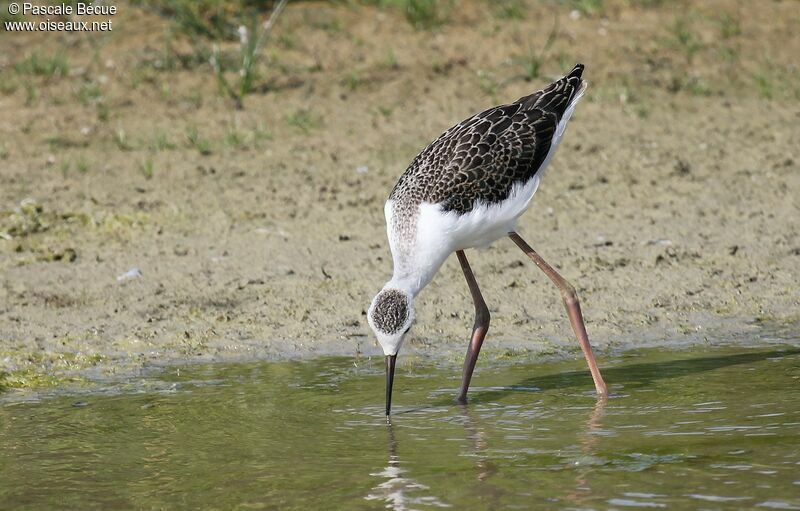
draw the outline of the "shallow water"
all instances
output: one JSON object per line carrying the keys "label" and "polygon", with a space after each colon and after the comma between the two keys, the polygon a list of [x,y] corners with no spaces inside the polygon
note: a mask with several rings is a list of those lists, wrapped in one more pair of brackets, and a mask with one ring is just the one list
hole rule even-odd
{"label": "shallow water", "polygon": [[601,365],[615,395],[606,402],[593,398],[591,380],[580,360],[547,364],[479,365],[468,408],[453,404],[459,376],[453,368],[409,367],[399,361],[391,426],[383,418],[383,360],[325,359],[321,361],[179,368],[98,393],[0,405],[0,508],[51,509],[205,508],[210,509],[624,509],[800,509],[800,348],[770,347],[669,352],[648,350],[601,358]]}

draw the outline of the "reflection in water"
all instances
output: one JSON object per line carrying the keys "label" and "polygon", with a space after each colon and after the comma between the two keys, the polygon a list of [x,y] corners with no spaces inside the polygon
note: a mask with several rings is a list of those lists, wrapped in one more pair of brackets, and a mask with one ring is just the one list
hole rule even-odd
{"label": "reflection in water", "polygon": [[589,483],[589,475],[597,465],[602,465],[603,461],[599,459],[596,454],[601,437],[598,433],[602,430],[601,422],[608,400],[608,396],[599,396],[586,423],[586,427],[582,432],[579,438],[582,457],[574,461],[573,465],[577,471],[574,490],[565,495],[565,500],[577,504],[582,504],[592,493],[592,489]]}
{"label": "reflection in water", "polygon": [[[389,454],[388,464],[382,471],[369,473],[373,477],[379,477],[385,479],[371,490],[365,499],[385,502],[387,508],[399,511],[414,509],[413,505],[420,505],[440,507],[452,507],[434,496],[419,494],[431,488],[407,476],[409,471],[401,467],[401,462],[398,455],[398,444],[393,426],[390,422],[387,426]],[[466,455],[473,458],[478,485],[471,487],[470,491],[480,494],[481,504],[501,503],[506,492],[503,488],[491,483],[491,479],[499,472],[497,465],[489,456],[489,436],[486,429],[467,406],[462,406],[460,415],[468,447]],[[604,464],[596,455],[602,428],[601,424],[608,398],[604,396],[597,400],[580,434],[581,457],[570,462],[570,467],[577,470],[574,487],[565,497],[566,501],[579,505],[592,495],[589,476],[595,466]]]}
{"label": "reflection in water", "polygon": [[480,494],[480,503],[487,508],[498,508],[502,503],[502,498],[506,493],[504,489],[494,484],[489,480],[499,472],[496,463],[490,459],[488,452],[489,448],[488,436],[486,429],[472,413],[469,406],[462,405],[462,416],[467,440],[470,444],[471,448],[469,455],[475,458],[475,465],[476,477],[480,484],[474,486],[472,490]]}
{"label": "reflection in water", "polygon": [[397,453],[397,442],[392,424],[390,421],[387,425],[389,445],[389,457],[387,466],[380,472],[370,473],[370,476],[386,479],[373,488],[365,498],[367,500],[385,501],[387,509],[398,511],[409,511],[414,509],[413,505],[422,505],[446,508],[452,506],[442,502],[434,496],[421,496],[413,495],[430,488],[404,475],[408,472],[400,466],[401,462]]}
{"label": "reflection in water", "polygon": [[486,453],[488,446],[486,431],[473,417],[468,406],[462,405],[462,416],[464,420],[464,425],[467,435],[467,440],[471,442],[472,450],[470,454],[476,458],[477,479],[480,481],[486,481],[497,472],[497,467],[488,457]]}

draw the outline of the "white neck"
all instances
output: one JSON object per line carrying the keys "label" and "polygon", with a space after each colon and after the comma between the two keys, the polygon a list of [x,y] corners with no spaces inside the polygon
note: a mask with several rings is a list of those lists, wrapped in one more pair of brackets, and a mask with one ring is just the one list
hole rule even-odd
{"label": "white neck", "polygon": [[436,272],[435,268],[432,272],[417,271],[415,272],[398,272],[396,266],[392,279],[385,284],[383,288],[390,288],[399,289],[408,292],[414,299],[418,294],[430,281]]}
{"label": "white neck", "polygon": [[393,222],[393,201],[389,200],[386,204],[385,211],[387,219],[387,228],[394,266],[392,279],[384,287],[393,287],[406,291],[414,297],[430,282],[446,259],[455,249],[450,238],[441,234],[447,230],[447,226],[455,216],[442,213],[438,205],[426,203],[419,205],[418,216],[413,219],[413,229],[409,232],[402,232]]}

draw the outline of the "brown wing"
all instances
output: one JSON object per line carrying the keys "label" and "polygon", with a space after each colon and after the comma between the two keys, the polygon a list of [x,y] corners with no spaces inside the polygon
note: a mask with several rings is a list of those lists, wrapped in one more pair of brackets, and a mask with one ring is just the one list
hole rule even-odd
{"label": "brown wing", "polygon": [[544,89],[510,104],[492,108],[467,119],[443,133],[414,159],[391,193],[390,198],[415,203],[423,202],[440,203],[445,211],[469,212],[477,202],[494,203],[506,199],[513,184],[530,180],[540,168],[550,149],[552,140],[561,117],[580,88],[583,66],[579,64],[568,75]]}

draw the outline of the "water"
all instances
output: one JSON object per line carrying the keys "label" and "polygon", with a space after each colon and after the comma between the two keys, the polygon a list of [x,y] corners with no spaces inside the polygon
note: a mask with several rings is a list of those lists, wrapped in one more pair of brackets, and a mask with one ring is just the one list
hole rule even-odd
{"label": "water", "polygon": [[92,394],[49,397],[38,402],[7,402],[0,407],[0,509],[53,509],[543,509],[800,509],[800,349],[771,347],[682,352],[642,351],[600,360],[615,396],[603,403],[591,395],[592,383],[580,360],[548,364],[478,366],[469,407],[453,404],[459,376],[456,370],[398,365],[392,425],[383,418],[383,360],[363,361],[356,368],[350,359],[169,369],[159,375]]}

